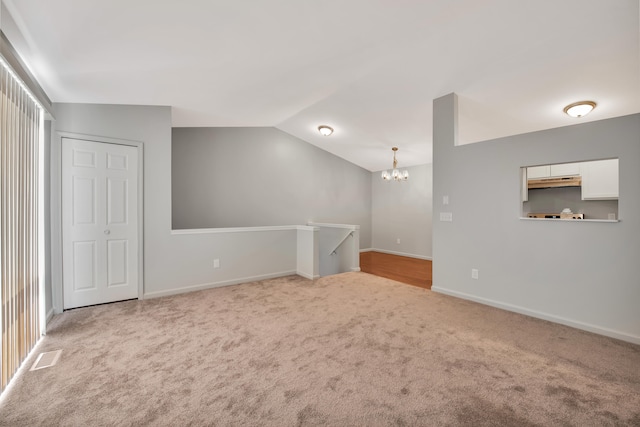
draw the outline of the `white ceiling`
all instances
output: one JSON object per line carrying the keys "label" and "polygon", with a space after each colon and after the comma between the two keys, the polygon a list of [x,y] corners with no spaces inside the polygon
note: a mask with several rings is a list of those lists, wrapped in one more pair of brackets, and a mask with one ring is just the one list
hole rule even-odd
{"label": "white ceiling", "polygon": [[[466,143],[640,112],[640,16],[638,0],[258,0],[2,0],[14,23],[2,17],[3,30],[19,51],[53,102],[171,105],[174,126],[273,126],[374,172],[391,166],[391,146],[399,146],[398,158],[400,167],[432,162],[432,99],[455,91],[459,97],[461,142]],[[596,100],[598,107],[584,119],[573,119],[561,113],[565,104],[584,99]],[[335,127],[334,135],[322,138],[315,129],[322,123]]]}

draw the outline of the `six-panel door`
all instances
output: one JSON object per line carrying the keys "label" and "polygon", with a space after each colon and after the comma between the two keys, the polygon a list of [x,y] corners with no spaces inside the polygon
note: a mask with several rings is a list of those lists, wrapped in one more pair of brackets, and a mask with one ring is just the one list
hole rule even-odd
{"label": "six-panel door", "polygon": [[62,195],[63,271],[64,309],[129,299],[138,298],[138,151],[136,147],[67,138],[62,138]]}

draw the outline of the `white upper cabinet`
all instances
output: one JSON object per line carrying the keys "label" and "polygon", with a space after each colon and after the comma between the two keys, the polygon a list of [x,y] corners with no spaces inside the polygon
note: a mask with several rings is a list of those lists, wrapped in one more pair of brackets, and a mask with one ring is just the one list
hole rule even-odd
{"label": "white upper cabinet", "polygon": [[527,179],[531,179],[544,178],[550,177],[550,165],[543,165],[545,166],[540,166],[528,167],[527,170]]}
{"label": "white upper cabinet", "polygon": [[618,159],[610,159],[608,160],[601,160],[581,163],[582,185],[582,200],[605,200],[618,199],[619,195],[618,168]]}
{"label": "white upper cabinet", "polygon": [[555,177],[581,175],[580,163],[567,163],[565,164],[558,164],[528,167],[527,170],[527,179],[533,179]]}
{"label": "white upper cabinet", "polygon": [[573,176],[581,174],[581,163],[567,163],[565,164],[558,164],[550,165],[550,177],[567,176]]}

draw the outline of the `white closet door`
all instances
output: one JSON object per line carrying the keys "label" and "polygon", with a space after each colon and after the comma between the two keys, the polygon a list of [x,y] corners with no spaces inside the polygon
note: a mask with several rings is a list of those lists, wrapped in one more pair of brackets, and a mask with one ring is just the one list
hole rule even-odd
{"label": "white closet door", "polygon": [[63,271],[64,309],[129,299],[138,298],[138,194],[138,151],[136,147],[67,138],[62,138],[62,197]]}

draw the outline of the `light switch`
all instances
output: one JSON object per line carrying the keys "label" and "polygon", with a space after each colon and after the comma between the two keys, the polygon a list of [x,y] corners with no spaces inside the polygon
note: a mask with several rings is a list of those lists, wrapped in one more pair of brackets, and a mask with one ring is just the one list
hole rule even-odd
{"label": "light switch", "polygon": [[443,205],[448,205],[449,203],[449,197],[450,196],[446,195],[444,196],[443,197],[443,202],[442,200]]}

